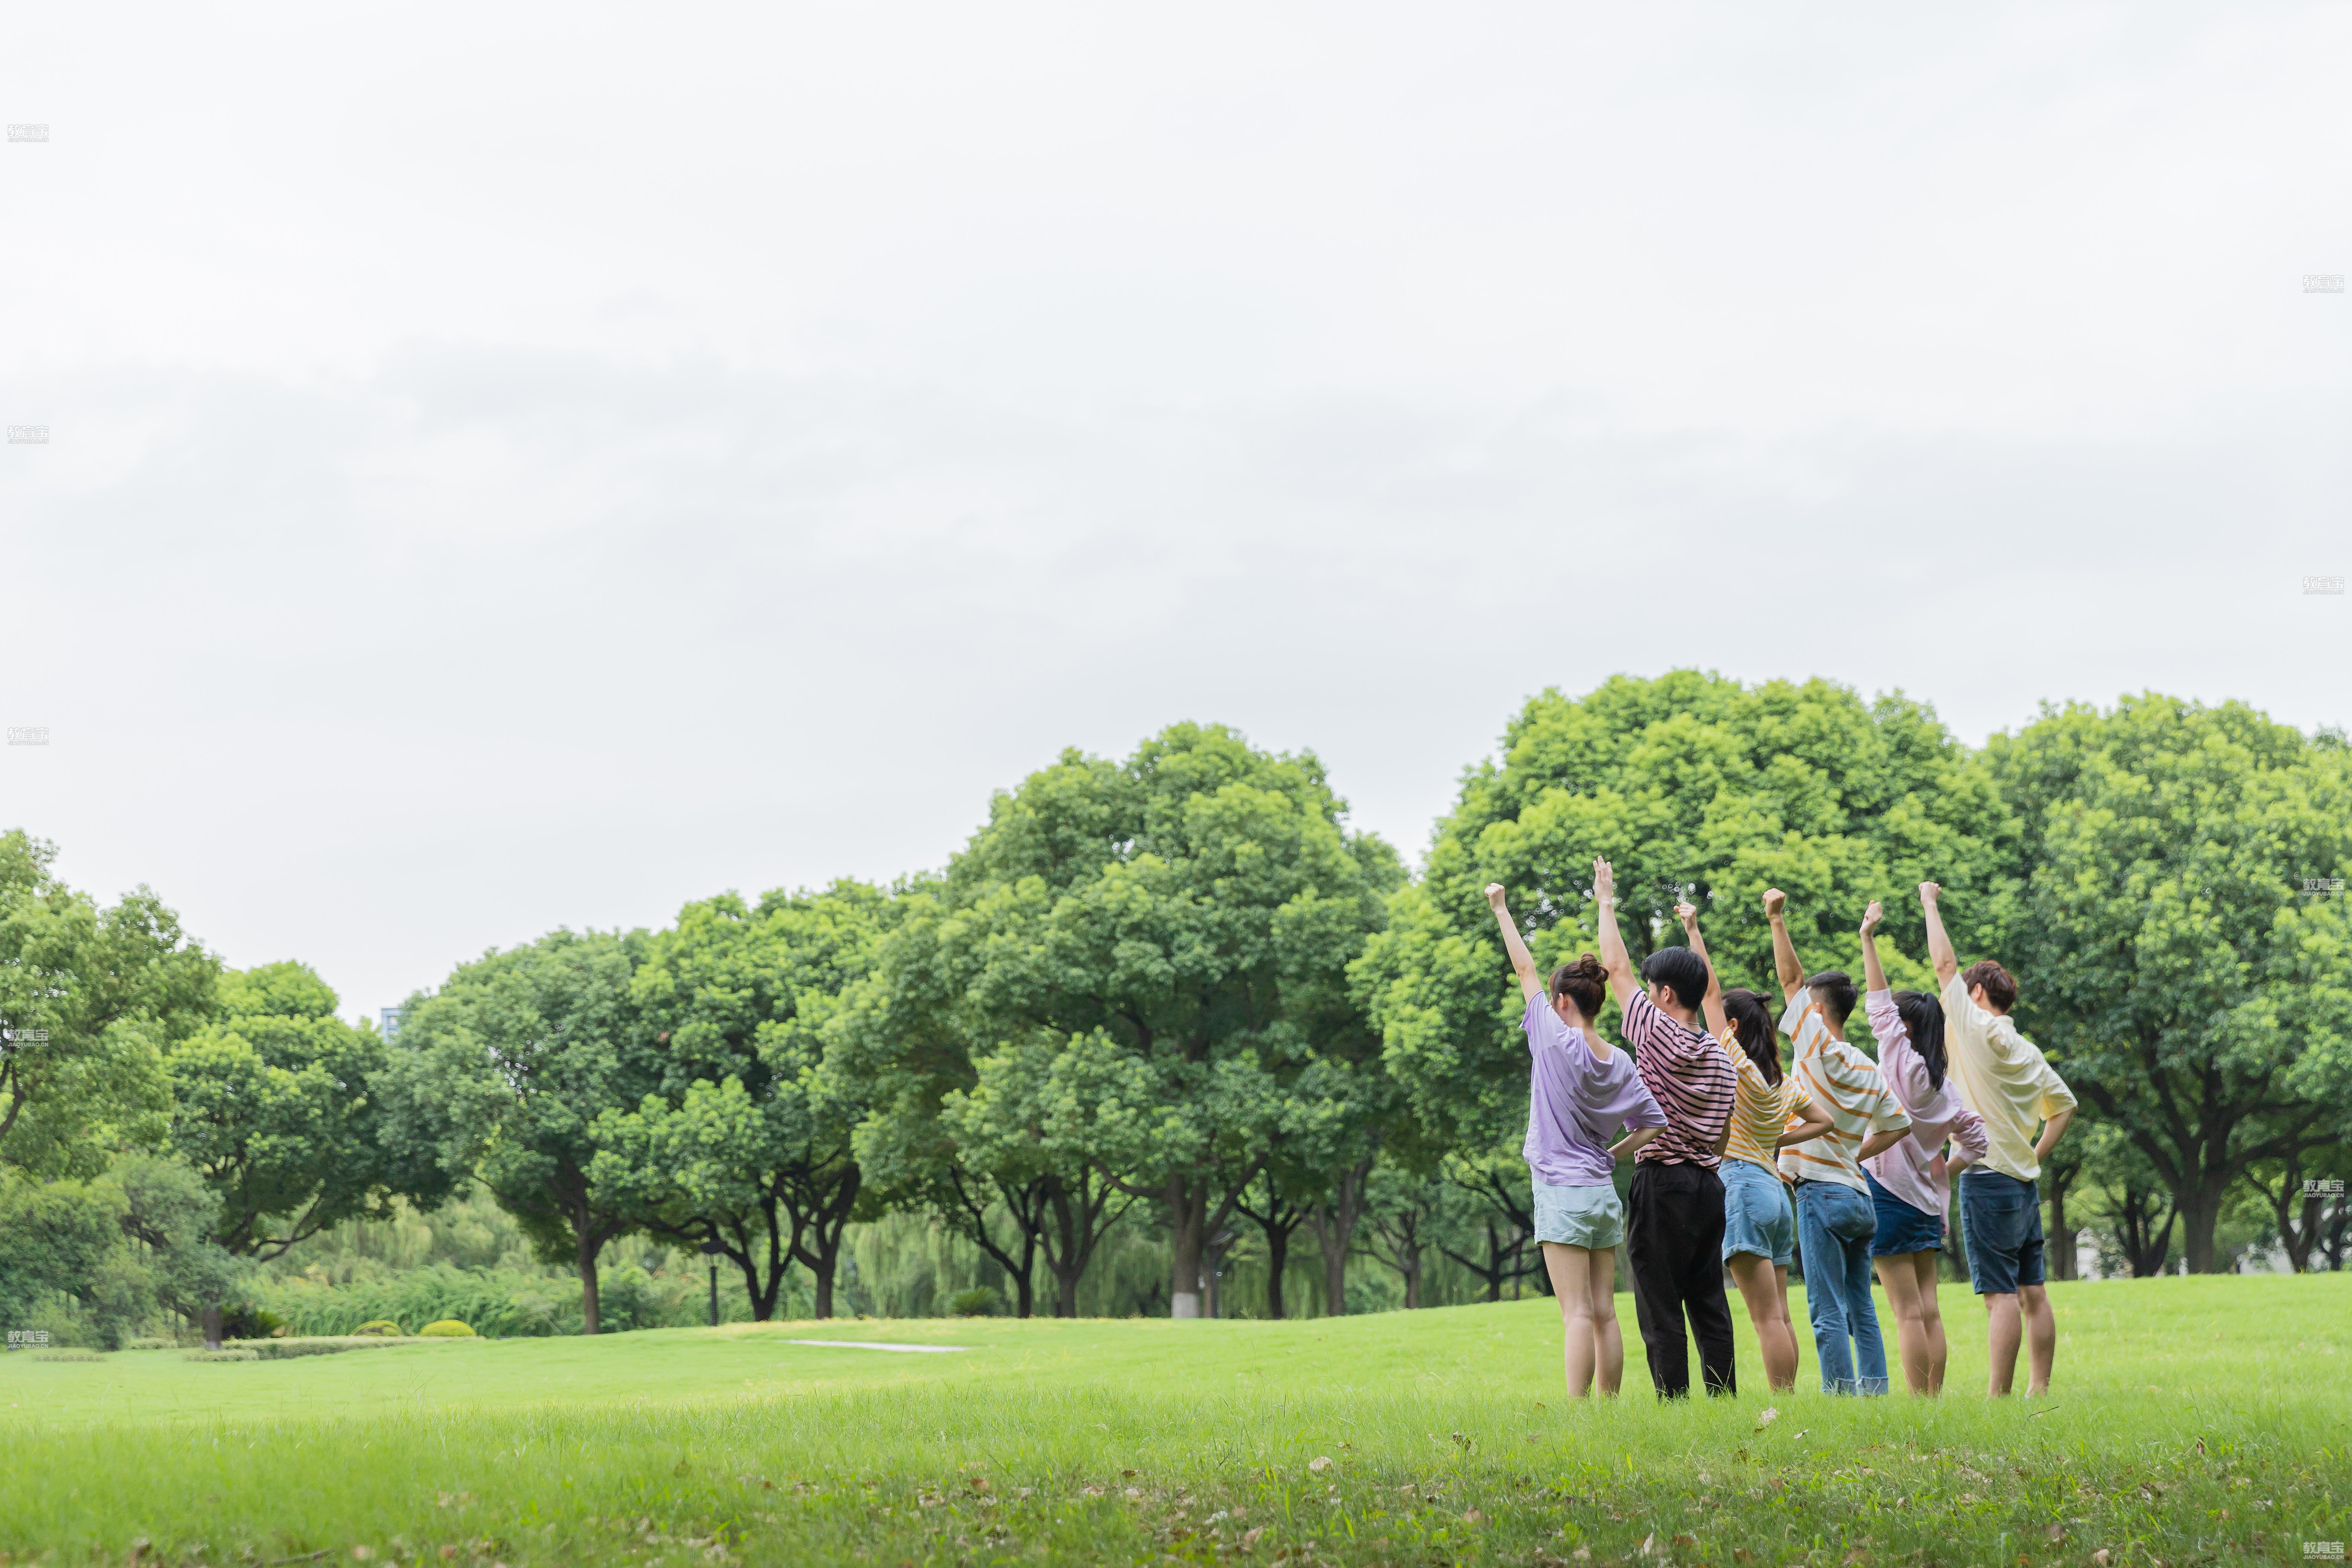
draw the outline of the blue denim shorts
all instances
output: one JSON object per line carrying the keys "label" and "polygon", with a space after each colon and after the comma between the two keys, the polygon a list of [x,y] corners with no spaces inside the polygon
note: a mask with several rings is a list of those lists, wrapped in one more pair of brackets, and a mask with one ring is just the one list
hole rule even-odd
{"label": "blue denim shorts", "polygon": [[1612,1184],[1558,1186],[1532,1179],[1535,1233],[1537,1241],[1568,1245],[1594,1250],[1612,1248],[1624,1239],[1624,1212],[1622,1201]]}
{"label": "blue denim shorts", "polygon": [[1972,1288],[1976,1294],[2016,1294],[2021,1285],[2041,1286],[2044,1281],[2044,1238],[2037,1186],[1979,1166],[1964,1172],[1958,1182],[1964,1239]]}
{"label": "blue denim shorts", "polygon": [[1876,1215],[1877,1228],[1872,1243],[1871,1257],[1875,1258],[1941,1250],[1943,1227],[1940,1216],[1923,1211],[1891,1194],[1866,1169],[1864,1173]]}
{"label": "blue denim shorts", "polygon": [[1737,1252],[1760,1257],[1783,1268],[1790,1264],[1794,1247],[1795,1226],[1793,1211],[1786,1185],[1778,1174],[1749,1161],[1725,1159],[1719,1170],[1725,1191],[1725,1229],[1722,1253],[1727,1261]]}

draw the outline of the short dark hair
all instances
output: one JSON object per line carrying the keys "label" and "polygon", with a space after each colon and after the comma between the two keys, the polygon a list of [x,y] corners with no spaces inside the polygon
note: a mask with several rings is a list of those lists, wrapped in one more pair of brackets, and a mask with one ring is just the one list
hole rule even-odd
{"label": "short dark hair", "polygon": [[1820,1004],[1832,1021],[1840,1026],[1851,1016],[1857,998],[1856,987],[1849,975],[1843,971],[1828,970],[1808,977],[1804,983],[1814,1001]]}
{"label": "short dark hair", "polygon": [[1708,968],[1705,961],[1686,946],[1668,946],[1654,952],[1644,961],[1640,971],[1643,981],[1669,989],[1680,1005],[1695,1009],[1700,1005],[1708,984]]}
{"label": "short dark hair", "polygon": [[1606,994],[1607,980],[1606,970],[1595,955],[1587,952],[1571,963],[1562,964],[1554,971],[1549,979],[1549,994],[1556,998],[1564,995],[1573,1002],[1580,1013],[1587,1019],[1596,1018]]}
{"label": "short dark hair", "polygon": [[1964,990],[1972,990],[1980,984],[1995,1010],[2005,1013],[2014,1006],[2018,994],[2017,982],[2001,964],[1993,960],[1982,960],[1966,969],[1961,975]]}
{"label": "short dark hair", "polygon": [[1736,988],[1723,992],[1722,1002],[1740,1048],[1753,1061],[1769,1085],[1779,1085],[1782,1077],[1774,1018],[1765,997],[1751,989]]}

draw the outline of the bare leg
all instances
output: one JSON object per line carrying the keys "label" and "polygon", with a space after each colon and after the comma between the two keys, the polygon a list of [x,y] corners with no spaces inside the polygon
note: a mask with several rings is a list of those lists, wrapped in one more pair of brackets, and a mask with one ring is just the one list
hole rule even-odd
{"label": "bare leg", "polygon": [[1793,1321],[1789,1310],[1788,1295],[1789,1268],[1784,1265],[1774,1265],[1775,1298],[1779,1310],[1779,1321],[1784,1325],[1790,1351],[1790,1385],[1793,1389],[1795,1375],[1801,1365],[1801,1343],[1793,1330]]}
{"label": "bare leg", "polygon": [[1990,1316],[1990,1365],[1988,1391],[1991,1396],[2006,1396],[2011,1393],[2021,1335],[2019,1296],[2012,1294],[1987,1294],[1982,1297]]}
{"label": "bare leg", "polygon": [[1796,1354],[1793,1332],[1786,1316],[1785,1275],[1775,1278],[1776,1270],[1763,1256],[1736,1251],[1727,1262],[1756,1332],[1769,1387],[1777,1392],[1793,1389],[1796,1371]]}
{"label": "bare leg", "polygon": [[2043,1286],[2021,1284],[2019,1298],[2029,1344],[2030,1368],[2028,1395],[2038,1395],[2048,1392],[2054,1357],[2055,1335],[2054,1315]]}
{"label": "bare leg", "polygon": [[1591,1320],[1598,1391],[1603,1396],[1615,1397],[1620,1390],[1624,1356],[1621,1331],[1614,1303],[1615,1249],[1598,1249],[1590,1255],[1589,1279],[1591,1294]]}
{"label": "bare leg", "polygon": [[1588,1249],[1552,1242],[1541,1243],[1546,1266],[1562,1315],[1564,1340],[1564,1373],[1567,1395],[1571,1398],[1587,1397],[1594,1378],[1595,1342],[1591,1286],[1591,1254]]}
{"label": "bare leg", "polygon": [[1938,1266],[1940,1254],[1930,1250],[1912,1255],[1928,1352],[1928,1393],[1938,1396],[1944,1385],[1948,1361],[1948,1342],[1944,1323],[1940,1314]]}
{"label": "bare leg", "polygon": [[[1886,1293],[1895,1321],[1900,1359],[1908,1391],[1916,1397],[1934,1393],[1927,1331],[1925,1322],[1915,1261],[1921,1254],[1886,1255],[1874,1259],[1880,1283]],[[1932,1260],[1934,1254],[1925,1254]]]}

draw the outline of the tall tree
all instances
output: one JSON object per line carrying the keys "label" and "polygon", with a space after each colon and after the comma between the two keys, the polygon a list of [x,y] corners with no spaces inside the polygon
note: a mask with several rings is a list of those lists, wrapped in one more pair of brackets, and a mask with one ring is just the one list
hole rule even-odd
{"label": "tall tree", "polygon": [[[2019,826],[2025,887],[1989,950],[2020,976],[2019,1027],[2045,1049],[2078,1096],[2130,1142],[2179,1215],[2189,1269],[2216,1270],[2215,1231],[2226,1198],[2259,1163],[2289,1161],[2352,1135],[2343,1084],[2352,1074],[2352,905],[2329,892],[2352,868],[2352,754],[2335,733],[2311,737],[2234,702],[2210,707],[2146,694],[2104,712],[2084,705],[2052,710],[2019,734],[1990,742],[1988,763]],[[2155,1211],[2146,1193],[2136,1199],[2137,1225],[2154,1226]],[[2143,1246],[2162,1245],[2158,1226]]]}
{"label": "tall tree", "polygon": [[830,1317],[844,1233],[860,1209],[864,1181],[852,1140],[871,1102],[863,1074],[826,1068],[827,1030],[846,989],[865,976],[894,907],[881,889],[845,879],[818,893],[770,891],[753,907],[731,893],[687,906],[675,927],[655,937],[634,994],[660,1044],[660,1084],[632,1108],[606,1110],[597,1122],[597,1178],[632,1194],[655,1230],[713,1245],[742,1272],[757,1320],[772,1318],[786,1270],[795,1260],[812,1272],[816,1314]]}
{"label": "tall tree", "polygon": [[[1683,669],[1652,679],[1617,676],[1580,700],[1551,689],[1530,700],[1505,731],[1500,757],[1469,770],[1453,812],[1440,823],[1423,879],[1392,897],[1387,930],[1372,938],[1350,974],[1417,1118],[1446,1143],[1483,1146],[1491,1128],[1517,1121],[1527,1105],[1527,1048],[1517,1026],[1523,1006],[1481,889],[1491,881],[1508,887],[1513,909],[1528,911],[1530,950],[1546,968],[1594,946],[1589,870],[1598,854],[1614,858],[1627,945],[1637,964],[1654,946],[1681,942],[1674,905],[1721,898],[1744,914],[1774,885],[1819,925],[1800,939],[1821,963],[1858,962],[1854,921],[1872,897],[1889,899],[1934,873],[1966,879],[1979,920],[2007,913],[2014,873],[1992,851],[2011,831],[1990,781],[1926,707],[1895,694],[1869,701],[1828,681],[1745,686],[1719,677]],[[1760,921],[1731,921],[1710,947],[1727,983],[1771,990],[1769,933]]]}
{"label": "tall tree", "polygon": [[[223,975],[218,985],[219,1020],[167,1050],[163,1064],[173,1089],[171,1147],[200,1173],[220,1200],[212,1238],[230,1255],[266,1262],[304,1239],[347,1218],[384,1216],[398,1179],[385,1159],[374,1087],[385,1066],[382,1040],[370,1026],[350,1025],[335,1016],[336,994],[307,965],[287,961]],[[398,1181],[403,1195],[428,1207],[448,1191],[450,1176],[428,1164],[422,1181]],[[221,1300],[205,1303],[202,1316],[208,1343],[219,1342]]]}
{"label": "tall tree", "polygon": [[644,1226],[646,1217],[626,1191],[611,1190],[594,1175],[596,1119],[606,1110],[636,1107],[659,1083],[663,1063],[631,989],[649,943],[645,931],[574,933],[561,929],[531,944],[489,954],[457,969],[436,993],[413,998],[384,1076],[384,1136],[398,1158],[420,1164],[429,1161],[452,1178],[474,1173],[530,1237],[545,1261],[572,1263],[583,1283],[583,1333],[601,1329],[598,1259],[603,1246]]}
{"label": "tall tree", "polygon": [[118,1142],[151,1143],[161,1137],[171,1098],[162,1054],[205,1024],[212,1013],[219,961],[183,935],[176,916],[143,886],[104,910],[53,876],[55,846],[15,829],[0,835],[0,1163],[44,1175],[95,1175]]}
{"label": "tall tree", "polygon": [[1313,756],[1264,753],[1224,728],[1180,724],[1148,742],[1123,764],[1071,752],[993,803],[990,821],[950,866],[942,898],[959,918],[958,963],[940,980],[963,986],[978,1028],[967,1045],[1012,1064],[1034,1062],[1046,1082],[1066,1069],[1125,1084],[1117,1120],[1094,1119],[1095,1161],[1122,1192],[1159,1202],[1172,1237],[1171,1313],[1200,1315],[1203,1251],[1267,1163],[1294,1083],[1310,1062],[1366,1032],[1347,992],[1344,969],[1381,919],[1383,895],[1402,879],[1394,853],[1378,839],[1345,831],[1341,805]]}

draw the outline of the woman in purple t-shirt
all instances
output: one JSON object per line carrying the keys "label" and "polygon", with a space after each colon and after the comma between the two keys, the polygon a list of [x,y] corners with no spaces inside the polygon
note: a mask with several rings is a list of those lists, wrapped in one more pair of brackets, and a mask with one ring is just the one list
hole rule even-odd
{"label": "woman in purple t-shirt", "polygon": [[[1601,1394],[1613,1396],[1620,1389],[1624,1352],[1614,1306],[1614,1249],[1624,1237],[1623,1209],[1612,1182],[1613,1163],[1657,1136],[1666,1119],[1637,1075],[1630,1055],[1601,1039],[1591,1022],[1606,994],[1607,974],[1596,956],[1587,953],[1542,982],[1507,904],[1505,888],[1491,884],[1486,890],[1526,1002],[1522,1021],[1530,1050],[1530,1111],[1523,1152],[1530,1167],[1536,1234],[1563,1319],[1567,1394],[1584,1398],[1597,1380]],[[1613,1146],[1609,1141],[1622,1125],[1627,1131]]]}

